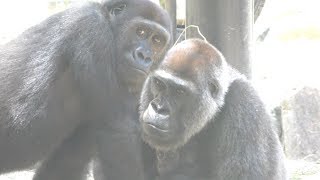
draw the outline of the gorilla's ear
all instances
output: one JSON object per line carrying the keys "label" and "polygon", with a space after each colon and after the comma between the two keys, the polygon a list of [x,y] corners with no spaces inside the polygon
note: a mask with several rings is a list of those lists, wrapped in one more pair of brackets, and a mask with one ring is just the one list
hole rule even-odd
{"label": "gorilla's ear", "polygon": [[104,2],[101,2],[101,6],[103,6],[101,8],[104,15],[106,19],[110,19],[110,12],[107,4],[104,0]]}
{"label": "gorilla's ear", "polygon": [[126,4],[122,3],[121,4],[117,4],[110,9],[109,10],[110,15],[115,16],[119,15],[120,14],[124,11],[127,6]]}
{"label": "gorilla's ear", "polygon": [[127,8],[127,4],[125,3],[120,3],[122,2],[112,4],[110,5],[109,3],[105,2],[103,3],[102,4],[102,8],[105,13],[106,18],[108,18],[108,19],[112,16],[116,16],[120,14]]}
{"label": "gorilla's ear", "polygon": [[209,83],[209,89],[212,97],[216,97],[219,91],[219,86],[217,82],[213,81]]}

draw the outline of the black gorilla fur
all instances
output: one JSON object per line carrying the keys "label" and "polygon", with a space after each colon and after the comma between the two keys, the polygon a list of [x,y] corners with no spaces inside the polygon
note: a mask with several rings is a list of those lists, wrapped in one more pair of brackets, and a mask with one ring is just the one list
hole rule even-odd
{"label": "black gorilla fur", "polygon": [[8,44],[1,46],[0,55],[0,173],[8,172],[32,167],[38,162],[42,163],[33,179],[47,180],[68,179],[83,179],[87,165],[97,150],[101,167],[107,178],[114,180],[119,179],[143,179],[142,146],[138,129],[139,125],[137,111],[138,98],[142,85],[149,71],[157,65],[170,45],[172,28],[169,16],[158,6],[147,0],[112,0],[101,3],[90,2],[80,7],[74,7],[54,15],[37,25],[29,29]]}
{"label": "black gorilla fur", "polygon": [[284,166],[284,154],[278,138],[271,125],[270,118],[263,103],[247,79],[229,66],[220,52],[210,44],[200,40],[193,39],[184,41],[171,49],[156,70],[150,74],[145,82],[140,102],[140,120],[143,131],[143,139],[156,150],[157,157],[158,179],[165,180],[207,180],[211,179],[220,180],[272,180],[286,179],[286,172]]}

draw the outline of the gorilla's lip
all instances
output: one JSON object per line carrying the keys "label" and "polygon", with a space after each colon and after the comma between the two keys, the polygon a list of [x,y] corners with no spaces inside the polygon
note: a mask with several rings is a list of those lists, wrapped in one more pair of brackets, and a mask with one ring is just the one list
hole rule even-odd
{"label": "gorilla's lip", "polygon": [[[143,74],[145,75],[143,76],[147,76],[148,74],[146,71],[133,64],[130,65],[134,68],[132,69],[134,69],[138,72],[142,73]],[[135,58],[133,52],[132,52],[131,56],[129,52],[127,55],[126,55],[128,59],[130,59],[131,62],[135,62]]]}
{"label": "gorilla's lip", "polygon": [[147,76],[148,75],[146,71],[143,70],[135,67],[132,68],[137,71],[139,73],[145,75],[143,76]]}
{"label": "gorilla's lip", "polygon": [[158,139],[166,140],[166,139],[171,136],[170,135],[169,130],[161,129],[152,124],[147,123],[143,123],[143,130],[144,134],[148,136],[148,137],[152,137]]}
{"label": "gorilla's lip", "polygon": [[148,126],[149,126],[154,129],[161,131],[165,133],[168,133],[170,131],[168,129],[164,129],[157,126],[151,123],[147,122],[144,123]]}

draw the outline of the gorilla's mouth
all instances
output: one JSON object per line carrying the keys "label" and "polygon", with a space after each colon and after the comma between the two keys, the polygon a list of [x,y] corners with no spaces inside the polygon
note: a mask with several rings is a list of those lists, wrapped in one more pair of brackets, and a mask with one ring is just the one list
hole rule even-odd
{"label": "gorilla's mouth", "polygon": [[169,121],[170,116],[166,114],[161,114],[157,111],[156,111],[154,106],[150,102],[148,107],[144,112],[142,118],[143,128],[148,132],[146,133],[154,134],[152,133],[161,134],[168,134],[170,130]]}
{"label": "gorilla's mouth", "polygon": [[135,58],[131,55],[129,54],[131,53],[126,53],[124,57],[126,58],[126,62],[125,60],[126,63],[122,63],[132,68],[132,70],[136,73],[141,75],[145,77],[149,74],[148,73],[146,70],[142,69],[138,66],[134,64],[135,60]]}
{"label": "gorilla's mouth", "polygon": [[159,128],[158,127],[148,123],[143,123],[143,130],[142,137],[144,141],[148,143],[151,147],[153,147],[157,149],[166,151],[172,149],[176,146],[177,142],[176,138],[175,138],[170,130],[167,130]]}
{"label": "gorilla's mouth", "polygon": [[134,67],[133,68],[136,72],[137,70],[137,73],[144,75],[142,76],[147,76],[148,75],[147,72],[141,69]]}
{"label": "gorilla's mouth", "polygon": [[162,132],[167,133],[170,131],[167,129],[162,128],[152,123],[148,122],[145,123],[146,126],[150,126],[150,128],[152,128]]}
{"label": "gorilla's mouth", "polygon": [[165,129],[163,129],[151,123],[145,122],[143,124],[143,130],[145,134],[149,136],[163,139],[167,139],[169,136],[169,130]]}

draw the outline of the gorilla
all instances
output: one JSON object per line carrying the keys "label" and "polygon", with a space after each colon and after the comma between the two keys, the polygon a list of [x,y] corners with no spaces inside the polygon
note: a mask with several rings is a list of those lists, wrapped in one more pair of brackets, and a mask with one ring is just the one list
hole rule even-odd
{"label": "gorilla", "polygon": [[138,100],[143,83],[151,69],[157,66],[171,43],[172,26],[168,14],[162,9],[148,0],[110,0],[101,3],[89,2],[82,6],[74,7],[54,15],[45,20],[41,23],[27,30],[15,39],[0,48],[0,174],[32,167],[40,164],[34,179],[43,180],[71,179],[79,180],[85,177],[87,166],[93,156],[97,156],[107,179],[117,180],[130,179],[144,180],[144,169],[142,156],[143,152],[142,141],[139,131],[139,116],[137,110]]}
{"label": "gorilla", "polygon": [[209,43],[198,39],[188,39],[170,49],[158,68],[151,73],[145,82],[140,99],[140,123],[142,130],[142,137],[155,151],[157,158],[156,162],[160,180],[207,180],[211,179],[220,180],[273,180],[286,179],[286,173],[284,165],[284,155],[279,140],[271,126],[270,118],[261,100],[246,78],[228,65],[219,51]]}

